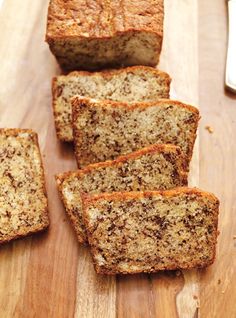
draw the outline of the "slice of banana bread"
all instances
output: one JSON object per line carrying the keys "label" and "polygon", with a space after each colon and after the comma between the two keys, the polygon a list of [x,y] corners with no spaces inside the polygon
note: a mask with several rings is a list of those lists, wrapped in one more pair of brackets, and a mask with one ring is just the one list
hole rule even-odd
{"label": "slice of banana bread", "polygon": [[189,164],[192,154],[199,118],[199,112],[195,107],[184,104],[180,102],[169,100],[160,100],[155,102],[143,103],[134,103],[130,104],[118,102],[106,101],[99,101],[87,98],[76,97],[72,100],[73,112],[73,128],[76,158],[80,168],[90,163],[104,161],[109,159],[113,159],[122,154],[126,154],[136,150],[156,143],[173,144],[180,147],[186,156],[186,167]]}
{"label": "slice of banana bread", "polygon": [[158,62],[162,46],[163,30],[164,7],[163,0],[138,0],[108,1],[102,0],[98,1],[90,0],[51,0],[49,4],[47,27],[46,39],[53,54],[54,54],[62,68],[66,70],[87,69],[91,70],[113,66],[144,65],[155,66]]}
{"label": "slice of banana bread", "polygon": [[180,186],[187,185],[187,174],[183,170],[184,159],[180,149],[181,148],[170,145],[154,145],[124,156],[122,156],[115,160],[90,165],[81,170],[73,172],[69,172],[61,174],[56,177],[58,188],[67,213],[76,232],[79,242],[83,243],[87,241],[86,234],[82,218],[81,193],[94,193],[118,191],[149,190],[168,189]]}
{"label": "slice of banana bread", "polygon": [[96,271],[103,274],[123,274],[145,272],[153,272],[161,270],[188,269],[197,267],[201,268],[212,264],[215,258],[217,235],[217,230],[219,203],[218,199],[212,194],[197,189],[179,188],[174,190],[164,191],[142,192],[134,192],[103,194],[83,197],[83,213]]}
{"label": "slice of banana bread", "polygon": [[92,98],[103,99],[126,102],[138,102],[155,101],[161,98],[169,98],[170,84],[171,80],[168,74],[162,72],[150,67],[140,66],[135,66],[126,68],[118,70],[114,70],[88,73],[84,71],[70,73],[67,76],[63,75],[55,77],[52,82],[53,108],[57,135],[60,140],[65,141],[73,141],[72,122],[72,110],[70,100],[73,96],[79,95]]}
{"label": "slice of banana bread", "polygon": [[44,174],[38,142],[37,134],[31,130],[23,129],[0,129],[0,197],[1,204],[0,213],[0,243],[2,243],[43,230],[48,227],[49,223],[47,201],[44,178]]}

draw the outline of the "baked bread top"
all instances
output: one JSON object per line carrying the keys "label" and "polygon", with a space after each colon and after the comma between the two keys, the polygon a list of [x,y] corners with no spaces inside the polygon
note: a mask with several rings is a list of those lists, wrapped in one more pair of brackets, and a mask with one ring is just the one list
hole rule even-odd
{"label": "baked bread top", "polygon": [[117,34],[129,31],[141,31],[155,33],[162,37],[163,33],[163,29],[164,7],[163,0],[153,0],[145,1],[133,0],[113,1],[73,0],[51,0],[49,5],[47,29],[47,40],[58,38],[74,37],[89,38],[109,38]]}

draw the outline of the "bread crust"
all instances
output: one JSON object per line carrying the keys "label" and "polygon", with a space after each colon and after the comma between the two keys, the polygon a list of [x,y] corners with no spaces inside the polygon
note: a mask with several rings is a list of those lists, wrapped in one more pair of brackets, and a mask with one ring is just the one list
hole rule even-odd
{"label": "bread crust", "polygon": [[116,69],[103,69],[102,71],[98,71],[92,72],[83,70],[81,71],[74,71],[70,72],[66,75],[61,75],[53,77],[53,81],[55,81],[59,78],[64,78],[76,76],[90,76],[92,77],[101,76],[108,79],[114,76],[125,73],[134,73],[137,71],[144,71],[150,73],[151,73],[156,76],[160,76],[160,75],[164,78],[165,78],[167,84],[170,84],[172,79],[169,74],[165,72],[155,68],[148,66],[140,65],[137,65],[133,66],[128,66],[124,68]]}
{"label": "bread crust", "polygon": [[46,190],[45,175],[43,163],[38,140],[38,136],[37,133],[30,129],[8,128],[0,128],[0,135],[3,134],[6,136],[12,136],[17,137],[21,133],[27,133],[31,135],[33,143],[35,144],[38,151],[39,158],[40,162],[40,168],[42,171],[42,175],[40,178],[41,183],[43,188],[43,193],[46,199],[46,205],[43,211],[42,212],[42,222],[38,224],[38,226],[33,229],[29,230],[27,230],[27,232],[19,234],[14,235],[10,235],[5,239],[0,239],[0,244],[4,244],[9,242],[9,241],[25,237],[35,233],[41,232],[47,229],[49,226],[50,220],[49,222],[48,203],[47,192]]}
{"label": "bread crust", "polygon": [[65,78],[74,77],[87,76],[97,78],[95,77],[100,77],[109,80],[109,79],[122,74],[126,74],[140,72],[140,71],[148,73],[161,78],[165,83],[165,87],[170,88],[171,81],[171,77],[166,73],[162,71],[156,69],[152,67],[139,65],[140,66],[132,66],[120,69],[109,69],[98,72],[78,71],[73,71],[66,75],[60,75],[52,78],[51,92],[52,94],[52,105],[55,122],[56,131],[58,138],[62,141],[68,142],[72,142],[74,139],[69,138],[66,134],[62,132],[60,126],[57,121],[57,113],[56,104],[58,96],[57,97],[58,85],[58,81],[62,78],[67,79]]}
{"label": "bread crust", "polygon": [[[184,164],[184,159],[183,155],[180,148],[176,146],[168,144],[169,145],[159,144],[155,144],[148,147],[143,148],[130,154],[121,156],[114,160],[110,160],[89,165],[82,169],[75,171],[71,171],[59,174],[55,176],[55,178],[61,200],[65,208],[66,213],[76,233],[79,243],[87,244],[87,239],[82,232],[78,228],[78,224],[77,226],[78,221],[76,217],[71,212],[67,204],[67,201],[63,195],[63,184],[65,180],[69,177],[79,177],[85,175],[90,172],[99,168],[103,168],[118,165],[124,163],[130,159],[134,159],[146,154],[149,154],[164,151],[168,151],[177,154],[180,158],[183,157],[181,160]],[[184,171],[179,171],[180,182],[184,185],[187,185],[188,181],[188,173]]]}
{"label": "bread crust", "polygon": [[139,102],[135,103],[119,102],[108,100],[103,100],[101,101],[94,99],[81,96],[76,96],[71,99],[72,104],[74,108],[74,119],[76,119],[79,115],[77,110],[76,109],[77,106],[80,106],[80,103],[90,103],[95,107],[105,107],[120,108],[124,108],[129,110],[133,110],[138,108],[143,109],[154,106],[160,106],[164,104],[168,104],[171,103],[183,108],[187,109],[194,113],[198,115],[200,120],[199,110],[194,106],[180,102],[181,101],[166,99],[159,99],[158,101],[152,102]]}
{"label": "bread crust", "polygon": [[88,98],[79,96],[75,96],[71,101],[72,105],[72,114],[73,132],[75,147],[75,153],[78,166],[80,166],[80,156],[79,147],[77,147],[77,142],[80,137],[80,133],[77,129],[76,125],[76,121],[83,111],[84,105],[90,105],[91,107],[106,108],[115,108],[113,109],[121,108],[131,111],[137,109],[146,109],[153,106],[157,107],[161,107],[166,104],[171,104],[186,109],[195,114],[196,118],[195,117],[196,125],[196,129],[191,135],[191,139],[192,143],[190,145],[190,150],[188,154],[186,154],[186,171],[187,169],[192,157],[194,144],[197,136],[196,133],[198,124],[200,117],[199,110],[195,107],[191,105],[182,103],[182,102],[176,100],[162,99],[155,102],[142,102],[134,103],[118,102],[107,100],[99,101],[95,99]]}
{"label": "bread crust", "polygon": [[[70,171],[56,175],[55,178],[60,181],[61,184],[68,176],[73,176],[71,175],[78,176],[83,175],[95,169],[104,167],[113,166],[117,164],[125,162],[130,159],[138,158],[140,156],[151,153],[155,153],[161,151],[169,150],[169,152],[175,152],[181,157],[183,157],[182,151],[181,151],[180,147],[169,144],[153,144],[155,145],[148,146],[131,153],[117,157],[117,159],[113,160],[109,160],[88,165],[82,169],[75,171]],[[188,173],[184,171],[182,171],[182,176],[185,183],[187,182],[186,177]]]}
{"label": "bread crust", "polygon": [[87,233],[89,243],[93,260],[94,267],[97,274],[115,275],[118,274],[136,274],[144,272],[147,273],[151,273],[164,270],[174,270],[183,269],[200,268],[204,268],[210,265],[214,262],[216,255],[216,249],[214,249],[214,253],[212,259],[202,262],[198,266],[190,264],[186,264],[180,267],[178,266],[168,266],[159,268],[157,263],[157,266],[153,267],[149,270],[141,270],[123,271],[109,270],[97,264],[95,257],[97,251],[95,242],[93,239],[92,232],[90,232],[88,209],[89,205],[96,203],[103,200],[119,201],[123,201],[133,199],[139,199],[157,196],[158,195],[165,197],[170,197],[177,196],[180,194],[193,194],[200,197],[204,197],[209,199],[213,201],[215,205],[214,216],[214,225],[215,229],[214,236],[214,246],[217,242],[218,230],[217,232],[218,225],[219,201],[217,197],[212,193],[203,191],[197,188],[179,187],[174,189],[162,191],[152,191],[130,192],[118,192],[97,194],[97,195],[82,194],[83,210],[83,218]]}
{"label": "bread crust", "polygon": [[63,195],[63,183],[66,177],[71,175],[71,174],[75,172],[66,172],[68,173],[60,174],[56,175],[55,178],[57,185],[58,190],[60,198],[63,203],[64,208],[65,206],[65,211],[75,232],[79,243],[87,245],[87,239],[85,235],[79,230],[78,225],[78,221],[77,219],[69,209],[67,205],[67,201],[65,199]]}
{"label": "bread crust", "polygon": [[100,69],[106,66],[138,65],[141,64],[153,66],[158,63],[163,39],[164,0],[146,0],[141,3],[137,0],[129,1],[130,0],[114,1],[104,0],[100,1],[86,0],[50,0],[47,21],[46,41],[62,68],[66,70],[83,69]]}
{"label": "bread crust", "polygon": [[205,197],[209,199],[219,203],[219,201],[217,197],[212,193],[204,191],[201,190],[196,187],[195,188],[183,187],[176,187],[178,188],[168,190],[146,191],[140,191],[122,192],[104,193],[91,195],[87,194],[83,194],[83,198],[85,206],[92,203],[96,202],[100,200],[107,200],[122,201],[132,199],[138,199],[151,197],[155,196],[160,195],[164,197],[170,197],[177,196],[180,194],[193,194],[200,197]]}
{"label": "bread crust", "polygon": [[[164,5],[163,0],[153,0],[144,2],[140,5],[138,1],[130,2],[126,0],[122,2],[116,2],[104,1],[95,3],[89,0],[85,1],[67,0],[69,1],[55,0],[51,0],[49,4],[47,23],[46,41],[50,42],[56,39],[80,38],[85,39],[108,39],[117,35],[122,35],[129,32],[145,32],[154,34],[162,39],[163,35]],[[89,16],[89,21],[87,18]]]}

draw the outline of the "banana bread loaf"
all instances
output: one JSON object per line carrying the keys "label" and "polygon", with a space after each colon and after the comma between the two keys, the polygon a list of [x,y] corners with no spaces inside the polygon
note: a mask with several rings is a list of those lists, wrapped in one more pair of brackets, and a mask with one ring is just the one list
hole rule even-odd
{"label": "banana bread loaf", "polygon": [[80,243],[86,242],[87,238],[82,218],[81,193],[94,193],[118,191],[149,190],[168,189],[180,186],[187,185],[187,175],[183,167],[184,160],[180,148],[170,145],[154,145],[124,156],[122,156],[115,160],[90,165],[81,170],[73,172],[69,172],[56,176],[58,188],[67,213],[71,221]]}
{"label": "banana bread loaf", "polygon": [[47,201],[45,188],[44,175],[40,152],[38,143],[37,134],[31,130],[23,129],[0,129],[0,158],[1,162],[0,169],[0,199],[1,203],[0,216],[0,243],[2,243],[43,230],[48,227],[49,223]]}
{"label": "banana bread loaf", "polygon": [[70,73],[67,76],[63,75],[55,77],[52,82],[52,86],[53,108],[57,135],[60,140],[65,141],[73,141],[72,122],[72,112],[70,100],[73,96],[79,95],[92,98],[103,99],[126,102],[138,102],[155,101],[161,98],[169,98],[170,84],[171,80],[168,74],[157,70],[151,67],[139,66],[134,66],[132,67],[124,68],[119,70],[115,70],[96,72],[87,72],[83,71]]}
{"label": "banana bread loaf", "polygon": [[73,127],[76,159],[80,168],[91,163],[114,159],[120,155],[129,153],[136,150],[156,143],[173,144],[180,147],[186,156],[186,168],[191,158],[196,135],[199,117],[199,112],[195,107],[184,104],[180,102],[169,100],[161,100],[154,102],[126,104],[126,103],[107,101],[99,101],[87,98],[75,97],[72,102],[73,110]]}
{"label": "banana bread loaf", "polygon": [[139,0],[107,1],[103,0],[99,1],[87,0],[51,0],[49,5],[46,40],[53,54],[54,54],[62,68],[68,70],[85,69],[92,70],[104,67],[132,65],[146,65],[153,66],[158,63],[160,51],[162,46],[164,9],[163,0],[144,0],[140,2]]}
{"label": "banana bread loaf", "polygon": [[215,259],[219,202],[215,195],[196,189],[180,188],[167,191],[115,193],[83,197],[83,214],[96,271],[103,274],[126,274],[144,272],[153,272],[161,270],[188,269],[197,267],[201,268],[212,264]]}

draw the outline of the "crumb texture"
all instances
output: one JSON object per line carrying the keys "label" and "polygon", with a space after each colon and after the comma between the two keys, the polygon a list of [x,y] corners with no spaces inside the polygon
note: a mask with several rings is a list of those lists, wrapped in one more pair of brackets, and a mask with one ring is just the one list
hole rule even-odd
{"label": "crumb texture", "polygon": [[73,141],[72,122],[72,115],[71,98],[77,95],[104,100],[104,99],[108,100],[126,102],[144,102],[155,101],[161,98],[169,98],[170,84],[171,80],[168,74],[149,67],[139,66],[130,67],[119,70],[104,71],[91,73],[87,72],[73,72],[66,76],[61,75],[54,79],[52,88],[53,94],[53,104],[56,128],[58,137],[62,140],[67,141]]}
{"label": "crumb texture", "polygon": [[173,144],[180,147],[186,156],[187,166],[191,158],[194,144],[196,136],[196,132],[199,118],[199,114],[197,109],[193,107],[189,107],[179,102],[168,100],[150,103],[139,103],[130,105],[106,101],[102,102],[86,99],[76,98],[73,103],[74,137],[76,158],[79,166],[84,166],[90,163],[114,159],[120,155],[129,153],[155,143]]}
{"label": "crumb texture", "polygon": [[37,136],[32,130],[8,129],[0,129],[0,207],[0,243],[31,233],[39,231],[47,227],[49,222],[47,208],[47,200],[44,183],[44,177],[40,154],[37,140]]}
{"label": "crumb texture", "polygon": [[172,146],[162,146],[156,147],[151,147],[139,152],[131,157],[127,156],[112,162],[112,161],[96,165],[92,165],[80,171],[68,173],[64,175],[59,176],[58,181],[60,185],[59,188],[66,210],[71,220],[80,242],[84,242],[87,240],[82,215],[82,208],[81,193],[89,193],[91,194],[104,192],[123,191],[157,190],[162,189],[169,189],[187,184],[187,175],[182,171],[183,159],[179,148]]}
{"label": "crumb texture", "polygon": [[88,201],[85,210],[86,224],[97,272],[111,274],[122,273],[151,272],[159,270],[194,268],[207,266],[214,261],[217,232],[218,206],[218,200],[203,193],[174,192],[166,197],[165,193],[150,193],[146,196],[139,193],[130,197],[126,194],[105,196],[93,201]]}
{"label": "crumb texture", "polygon": [[105,66],[124,65],[156,65],[158,61],[162,45],[164,9],[163,0],[140,1],[136,0],[109,1],[105,0],[99,1],[55,0],[51,0],[49,6],[46,38],[51,50],[58,60],[61,66],[67,70],[80,69],[97,69]]}

